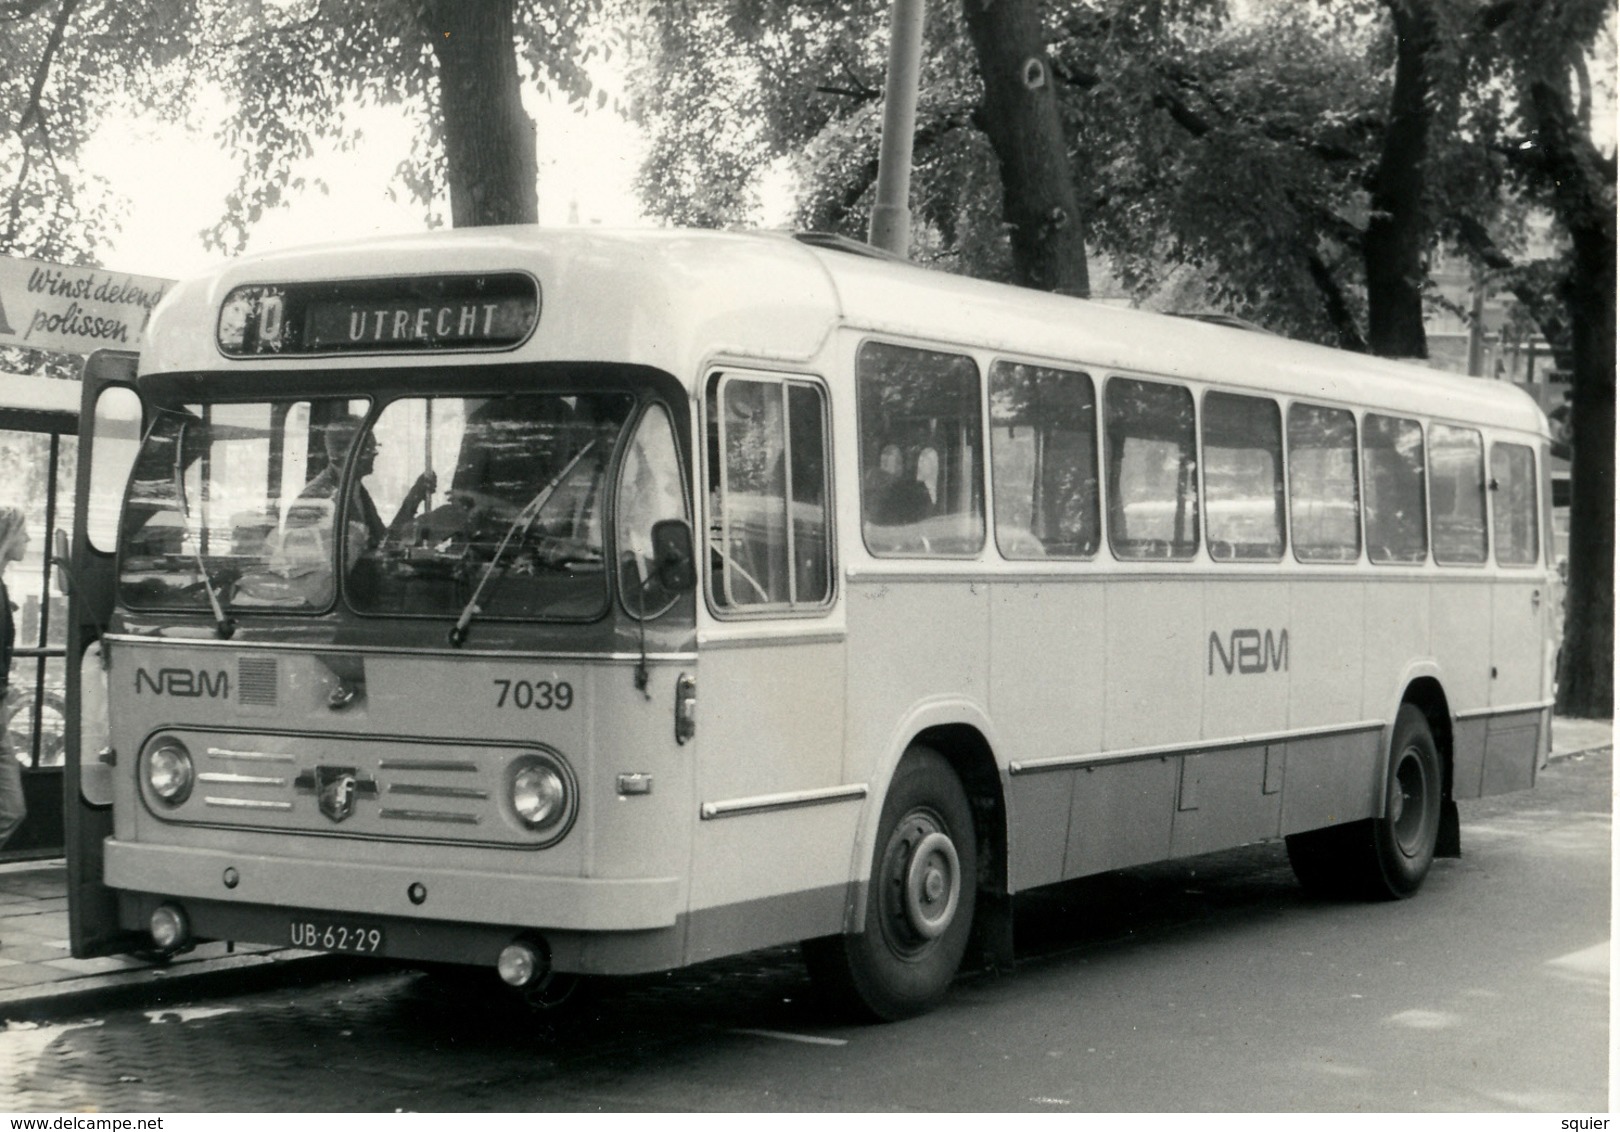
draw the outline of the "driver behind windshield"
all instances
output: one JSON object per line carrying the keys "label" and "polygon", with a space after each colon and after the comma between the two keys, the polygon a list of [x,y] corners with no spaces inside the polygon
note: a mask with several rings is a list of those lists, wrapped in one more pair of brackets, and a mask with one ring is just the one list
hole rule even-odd
{"label": "driver behind windshield", "polygon": [[[350,559],[366,550],[373,549],[387,539],[397,537],[404,526],[431,497],[437,486],[437,475],[430,469],[420,475],[406,495],[392,521],[385,525],[369,492],[361,481],[374,471],[379,446],[374,435],[367,431],[361,440],[349,497]],[[361,434],[364,421],[358,416],[342,416],[328,423],[323,429],[322,438],[327,457],[327,466],[311,479],[288,509],[287,524],[289,529],[328,523],[333,509],[320,504],[336,504],[344,465],[350,449]]]}

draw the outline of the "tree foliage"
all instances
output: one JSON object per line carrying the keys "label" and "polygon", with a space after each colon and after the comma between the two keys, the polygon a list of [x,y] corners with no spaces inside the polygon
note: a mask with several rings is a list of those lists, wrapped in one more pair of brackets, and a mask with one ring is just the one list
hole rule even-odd
{"label": "tree foliage", "polygon": [[[1428,271],[1440,250],[1457,247],[1475,262],[1486,283],[1508,290],[1552,345],[1576,389],[1570,614],[1560,693],[1564,709],[1602,715],[1612,711],[1615,158],[1593,143],[1591,57],[1605,51],[1612,71],[1614,7],[1605,0],[1345,0],[1234,13],[1223,0],[1051,0],[1043,5],[1045,46],[1058,85],[1068,163],[1091,249],[1137,302],[1165,308],[1213,307],[1292,336],[1397,356],[1425,356],[1423,308],[1444,303]],[[651,211],[684,223],[745,223],[756,204],[747,195],[764,170],[789,166],[796,177],[795,223],[862,236],[875,172],[886,24],[879,3],[731,0],[721,5],[654,4],[648,11],[654,51],[636,78],[638,115],[653,137],[641,181]],[[937,5],[927,25],[912,185],[916,258],[979,277],[1033,281],[1017,268],[1007,235],[1019,208],[987,127],[984,92],[960,12]],[[1532,218],[1553,215],[1560,238],[1553,258],[1525,258]]]}
{"label": "tree foliage", "polygon": [[[470,70],[479,80],[464,85],[485,102],[449,125],[459,140],[497,150],[521,149],[509,141],[534,127],[521,112],[517,84],[525,81],[580,102],[594,93],[587,66],[611,40],[590,30],[600,0],[491,0],[477,4],[425,0],[0,0],[0,110],[7,126],[0,144],[0,181],[5,193],[0,252],[86,263],[119,213],[112,187],[86,174],[80,162],[87,139],[113,115],[126,112],[178,121],[224,102],[229,112],[216,140],[238,163],[239,181],[207,234],[210,243],[227,254],[241,250],[254,223],[306,186],[300,163],[320,146],[351,147],[358,139],[350,106],[397,105],[416,122],[415,142],[397,169],[400,188],[431,210],[447,193],[454,212],[463,198],[480,202],[457,222],[534,218],[534,204],[509,207],[472,182],[490,175],[534,183],[532,146],[524,169],[489,174],[470,156],[450,164],[441,81],[451,68]],[[459,59],[446,50],[446,38],[477,35],[474,19],[487,14],[511,21],[507,38],[484,35],[477,53]]]}
{"label": "tree foliage", "polygon": [[136,106],[157,117],[174,119],[183,112],[184,75],[177,65],[185,56],[197,28],[195,10],[186,0],[149,0],[143,3],[116,3],[105,0],[0,0],[0,215],[0,254],[33,256],[76,265],[92,262],[101,234],[117,222],[121,212],[113,185],[84,168],[80,154],[98,125],[109,115]]}

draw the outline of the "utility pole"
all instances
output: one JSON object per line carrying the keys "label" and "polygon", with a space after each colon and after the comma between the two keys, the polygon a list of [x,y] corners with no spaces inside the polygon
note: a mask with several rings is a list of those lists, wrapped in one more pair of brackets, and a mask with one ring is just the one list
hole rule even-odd
{"label": "utility pole", "polygon": [[925,0],[891,0],[891,38],[875,200],[870,219],[868,243],[903,258],[908,256],[910,227],[909,191],[920,65]]}

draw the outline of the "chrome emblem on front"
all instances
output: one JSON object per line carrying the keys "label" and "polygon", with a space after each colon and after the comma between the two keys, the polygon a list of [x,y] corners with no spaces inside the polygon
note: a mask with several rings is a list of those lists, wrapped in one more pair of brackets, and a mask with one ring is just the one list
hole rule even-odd
{"label": "chrome emblem on front", "polygon": [[335,823],[341,823],[353,814],[356,802],[360,795],[375,795],[377,790],[375,781],[360,778],[356,768],[351,766],[317,766],[311,771],[301,772],[295,780],[295,786],[301,793],[316,793],[319,811]]}
{"label": "chrome emblem on front", "polygon": [[357,791],[357,781],[353,773],[334,772],[332,768],[317,768],[318,804],[322,813],[335,822],[341,822],[352,815]]}

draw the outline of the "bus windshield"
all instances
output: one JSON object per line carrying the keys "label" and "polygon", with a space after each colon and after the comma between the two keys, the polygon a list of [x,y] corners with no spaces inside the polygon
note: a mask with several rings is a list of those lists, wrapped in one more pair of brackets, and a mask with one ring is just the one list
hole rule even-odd
{"label": "bus windshield", "polygon": [[586,619],[604,613],[609,595],[603,536],[605,480],[614,450],[635,401],[627,393],[548,393],[487,397],[424,397],[395,399],[369,418],[367,402],[329,399],[219,403],[161,412],[138,456],[123,517],[119,597],[131,608],[209,609],[214,604],[244,612],[318,612],[333,605],[341,581],[347,604],[360,613],[438,617],[459,615],[479,588],[479,618]]}

